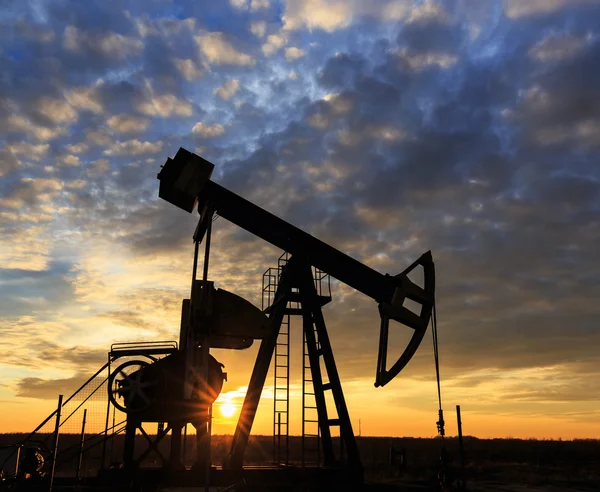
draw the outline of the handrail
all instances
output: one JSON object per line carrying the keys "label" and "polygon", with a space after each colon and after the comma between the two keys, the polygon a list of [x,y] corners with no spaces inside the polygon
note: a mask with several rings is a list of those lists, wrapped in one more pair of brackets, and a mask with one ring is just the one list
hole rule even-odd
{"label": "handrail", "polygon": [[145,342],[123,342],[113,343],[111,346],[111,352],[117,352],[121,350],[126,350],[150,348],[157,348],[174,349],[178,349],[178,343],[175,341],[149,341]]}

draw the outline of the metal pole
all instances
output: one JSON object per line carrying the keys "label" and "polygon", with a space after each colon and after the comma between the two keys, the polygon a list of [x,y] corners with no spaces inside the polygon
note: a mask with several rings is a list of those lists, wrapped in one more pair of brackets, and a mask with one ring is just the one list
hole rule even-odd
{"label": "metal pole", "polygon": [[105,465],[106,449],[107,444],[109,423],[110,409],[110,397],[109,397],[111,389],[108,383],[108,379],[110,378],[111,364],[111,356],[109,352],[108,359],[107,367],[108,369],[108,373],[106,381],[107,391],[107,406],[105,424],[104,438],[102,448],[102,453],[101,457],[100,468],[103,469]]}
{"label": "metal pole", "polygon": [[[110,457],[110,462],[108,463],[113,463],[115,459],[114,456],[114,444],[115,440],[114,436],[111,440]],[[115,429],[115,421],[116,423],[115,417],[116,409],[113,405],[112,427],[111,428],[114,435]]]}
{"label": "metal pole", "polygon": [[186,452],[187,444],[186,446],[187,440],[187,431],[188,425],[186,422],[184,425],[183,434],[182,455],[181,461],[185,468],[186,458]]}
{"label": "metal pole", "polygon": [[58,399],[58,403],[56,413],[56,417],[54,435],[53,451],[52,458],[52,462],[50,474],[50,480],[49,491],[51,492],[52,490],[55,471],[56,460],[58,451],[59,438],[60,424],[61,413],[63,400],[63,395],[61,394]]}
{"label": "metal pole", "polygon": [[281,452],[281,412],[277,412],[277,428],[278,426],[277,433],[278,438],[277,436],[278,441],[277,448],[277,464],[280,464],[281,458],[280,454]]}
{"label": "metal pole", "polygon": [[79,455],[76,472],[76,479],[80,479],[80,472],[83,460],[83,453],[85,437],[85,429],[86,423],[87,409],[84,409],[82,423],[81,435],[80,440]]}
{"label": "metal pole", "polygon": [[206,464],[205,487],[205,492],[210,492],[210,484],[211,458],[210,454],[211,448],[212,417],[212,413],[213,407],[211,403],[208,408],[208,417],[207,426],[206,445],[205,454]]}
{"label": "metal pole", "polygon": [[[208,221],[206,233],[205,250],[203,266],[203,304],[204,312],[206,312],[207,303],[210,302],[208,296],[208,272],[210,253],[212,225],[213,219],[213,212],[212,208],[208,208],[206,212],[208,215]],[[213,407],[211,403],[208,408],[208,415],[205,456],[206,464],[205,487],[205,491],[209,492],[210,487],[211,459],[211,449],[212,415]],[[207,324],[205,335],[202,340],[202,360],[205,385],[208,385],[209,377],[209,363],[210,351],[209,338],[210,324]]]}
{"label": "metal pole", "polygon": [[460,459],[461,474],[462,488],[466,489],[465,459],[462,430],[461,412],[460,405],[456,405],[457,422],[459,443]]}

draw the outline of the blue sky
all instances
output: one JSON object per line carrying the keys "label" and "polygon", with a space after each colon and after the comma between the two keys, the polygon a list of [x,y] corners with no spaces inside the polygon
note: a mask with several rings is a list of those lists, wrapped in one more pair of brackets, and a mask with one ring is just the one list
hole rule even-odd
{"label": "blue sky", "polygon": [[[0,10],[0,287],[0,330],[3,340],[0,398],[18,428],[34,425],[34,416],[16,418],[19,408],[32,401],[48,406],[58,387],[73,385],[101,362],[112,341],[177,338],[180,303],[188,290],[194,218],[158,199],[157,170],[182,146],[216,163],[213,179],[384,273],[397,273],[430,248],[436,258],[442,366],[450,401],[469,406],[483,433],[490,421],[516,422],[503,433],[548,435],[547,424],[564,436],[600,435],[597,405],[600,334],[598,330],[600,169],[597,155],[600,138],[599,3],[591,0],[421,1],[234,0],[219,2],[174,2],[167,1],[5,2]],[[365,398],[404,412],[423,424],[414,433],[428,435],[425,422],[435,405],[431,349],[425,346],[391,390],[357,389],[371,385],[375,366],[377,312],[373,302],[338,284],[326,313],[342,375],[353,389],[355,410],[400,432],[392,421],[359,406]],[[216,222],[212,277],[222,286],[259,304],[260,274],[277,260],[278,251],[221,220]],[[238,396],[253,354],[223,354],[231,378],[227,390]]]}

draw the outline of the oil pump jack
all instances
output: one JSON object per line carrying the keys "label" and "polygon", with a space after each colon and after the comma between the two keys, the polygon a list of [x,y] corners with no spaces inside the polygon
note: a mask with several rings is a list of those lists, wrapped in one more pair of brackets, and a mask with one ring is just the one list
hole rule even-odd
{"label": "oil pump jack", "polygon": [[[174,159],[168,158],[158,175],[160,182],[159,197],[191,214],[196,207],[200,216],[193,238],[195,247],[191,298],[183,301],[179,350],[168,357],[130,373],[117,371],[111,383],[111,398],[128,414],[127,433],[131,442],[144,422],[167,422],[172,433],[170,466],[181,467],[179,451],[173,448],[181,444],[181,428],[189,422],[197,428],[198,468],[206,470],[206,484],[215,482],[207,475],[220,473],[243,474],[244,455],[284,317],[291,313],[301,317],[315,398],[323,467],[342,469],[355,481],[362,478],[362,465],[321,307],[330,300],[318,292],[313,276],[313,268],[319,269],[374,300],[378,305],[380,317],[379,345],[375,375],[375,387],[385,386],[405,367],[417,350],[427,330],[434,304],[435,273],[431,252],[427,252],[397,275],[381,274],[211,180],[214,164],[180,147]],[[286,252],[289,259],[279,273],[273,302],[263,311],[235,294],[216,288],[208,278],[208,265],[213,218],[217,215]],[[225,376],[221,365],[210,354],[210,348],[245,349],[255,340],[260,340],[260,345],[228,456],[221,470],[210,466],[210,438],[211,406],[221,390]],[[412,337],[400,357],[388,366],[388,336],[391,320],[412,329]],[[335,455],[331,429],[338,426],[344,456]],[[203,278],[197,279],[199,245],[205,241]],[[133,444],[126,444],[125,465],[133,463]],[[333,408],[327,408],[329,391],[338,416],[331,418]],[[420,281],[409,278],[420,269]],[[161,396],[159,386],[168,390],[168,397]]]}

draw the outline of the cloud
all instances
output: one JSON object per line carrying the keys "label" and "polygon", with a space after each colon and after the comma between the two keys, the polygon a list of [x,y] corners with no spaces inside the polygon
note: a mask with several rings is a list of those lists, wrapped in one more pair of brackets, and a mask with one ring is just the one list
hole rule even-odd
{"label": "cloud", "polygon": [[262,38],[265,36],[267,27],[267,23],[264,21],[253,21],[250,25],[250,29],[251,33],[260,38]]}
{"label": "cloud", "polygon": [[197,122],[192,129],[192,133],[198,134],[205,137],[214,137],[222,135],[225,131],[222,125],[218,124],[211,125],[207,125],[201,122]]}
{"label": "cloud", "polygon": [[47,155],[50,148],[50,144],[32,144],[25,142],[9,145],[5,148],[14,154],[21,155],[26,159],[38,161]]}
{"label": "cloud", "polygon": [[125,156],[140,155],[159,152],[161,151],[163,144],[160,140],[153,143],[148,141],[141,141],[137,139],[130,139],[132,140],[114,142],[109,148],[104,151],[104,155],[119,156]]}
{"label": "cloud", "polygon": [[133,115],[122,114],[113,116],[107,120],[107,125],[112,129],[121,133],[130,133],[134,132],[139,133],[144,132],[150,123],[148,119],[137,117]]}
{"label": "cloud", "polygon": [[10,114],[6,121],[7,131],[22,131],[40,141],[48,141],[56,138],[65,132],[62,128],[57,126],[51,127],[35,124],[28,118],[18,114]]}
{"label": "cloud", "polygon": [[137,101],[136,105],[136,109],[141,113],[148,116],[158,116],[167,118],[177,116],[191,116],[193,111],[191,102],[183,98],[180,98],[173,94],[166,94],[156,95],[154,90],[148,82],[146,85],[146,93],[143,98]]}
{"label": "cloud", "polygon": [[125,326],[133,328],[142,328],[144,329],[148,327],[147,322],[138,313],[130,311],[111,311],[113,312],[108,312],[97,315],[101,318],[106,318],[115,321],[117,325]]}
{"label": "cloud", "polygon": [[[92,353],[116,339],[177,337],[180,302],[189,288],[190,242],[197,218],[158,200],[156,174],[161,163],[181,146],[192,149],[202,145],[202,155],[216,164],[214,180],[383,273],[395,274],[431,247],[436,263],[439,324],[443,374],[451,398],[467,398],[470,405],[526,415],[566,403],[585,413],[583,402],[595,388],[584,381],[599,368],[595,299],[598,295],[597,218],[600,190],[597,157],[600,124],[597,7],[590,2],[505,2],[503,7],[474,1],[451,9],[443,2],[294,1],[256,13],[233,12],[228,2],[211,4],[200,32],[185,5],[176,20],[150,5],[141,18],[133,7],[123,16],[98,3],[48,9],[44,28],[25,15],[21,26],[2,31],[0,125],[4,140],[0,146],[0,259],[1,321],[10,385],[43,370],[46,381],[74,378],[77,356],[54,344],[57,339]],[[377,304],[334,280],[334,299],[326,308],[327,325],[343,380],[358,384],[374,366],[377,349]],[[260,275],[281,252],[221,218],[214,222],[210,278],[260,305]],[[392,388],[410,395],[411,405],[422,408],[430,403],[420,392],[434,394],[431,346],[425,343]],[[243,353],[221,355],[241,378],[253,361],[243,362]],[[295,48],[306,53],[293,79],[284,58]],[[409,332],[396,325],[390,336],[395,355],[403,349]],[[24,392],[44,392],[44,380],[24,383]],[[65,19],[78,30],[71,32],[73,46],[65,48]],[[114,40],[123,41],[124,53],[117,53]]]}
{"label": "cloud", "polygon": [[529,54],[532,58],[541,62],[558,62],[566,60],[573,56],[578,54],[584,47],[586,43],[586,39],[579,37],[551,33],[529,49]]}
{"label": "cloud", "polygon": [[134,20],[138,32],[141,37],[154,36],[163,36],[167,37],[179,34],[185,31],[193,32],[196,26],[196,19],[192,17],[181,19],[166,17],[155,19],[151,19],[146,16],[139,17]]}
{"label": "cloud", "polygon": [[112,32],[95,32],[83,30],[73,26],[67,26],[64,31],[63,38],[63,46],[68,50],[80,54],[97,54],[121,60],[139,54],[142,50],[144,46],[142,40]]}
{"label": "cloud", "polygon": [[99,99],[98,90],[102,85],[102,84],[86,87],[78,87],[65,91],[65,97],[67,102],[72,106],[79,109],[90,111],[93,113],[98,114],[102,113],[104,109]]}
{"label": "cloud", "polygon": [[267,37],[267,41],[262,46],[262,51],[264,55],[269,56],[274,54],[287,44],[287,37],[282,34],[272,34]]}
{"label": "cloud", "polygon": [[513,18],[519,18],[550,13],[567,7],[580,5],[597,3],[596,0],[531,0],[527,2],[521,2],[518,0],[505,0],[505,11],[508,17]]}
{"label": "cloud", "polygon": [[87,171],[87,175],[92,178],[99,177],[107,173],[110,168],[109,160],[105,159],[98,159],[93,161],[91,167]]}
{"label": "cloud", "polygon": [[194,39],[203,57],[211,64],[238,65],[245,66],[254,65],[255,61],[251,56],[235,49],[223,32],[208,32],[194,37]]}
{"label": "cloud", "polygon": [[59,158],[59,161],[61,165],[66,166],[79,166],[81,163],[80,158],[74,155],[64,155]]}
{"label": "cloud", "polygon": [[86,133],[86,140],[92,144],[98,146],[106,146],[111,145],[112,141],[111,137],[102,131],[94,130],[88,130]]}
{"label": "cloud", "polygon": [[252,11],[256,11],[261,9],[268,8],[270,5],[270,0],[250,0],[250,8]]}
{"label": "cloud", "polygon": [[239,79],[231,79],[221,86],[215,89],[214,93],[222,99],[224,100],[228,100],[236,94],[239,88]]}
{"label": "cloud", "polygon": [[287,0],[285,4],[285,11],[282,17],[283,29],[292,31],[306,28],[310,30],[319,29],[329,33],[346,28],[365,17],[371,17],[383,21],[393,22],[405,19],[410,13],[413,8],[413,2],[406,0],[358,0],[354,2],[347,2],[340,0]]}
{"label": "cloud", "polygon": [[313,0],[311,1],[301,1],[297,2],[291,1],[286,2],[286,8],[285,13],[282,18],[284,24],[284,28],[288,30],[297,30],[304,26],[311,29],[315,28],[319,28],[329,32],[346,27],[351,23],[353,15],[353,8],[350,3],[338,1],[328,2],[320,0]]}
{"label": "cloud", "polygon": [[296,47],[290,47],[285,49],[285,56],[286,60],[291,61],[301,58],[305,55],[305,51]]}
{"label": "cloud", "polygon": [[38,101],[37,105],[39,113],[43,115],[55,124],[68,124],[73,123],[78,119],[78,114],[69,103],[63,100],[46,98],[42,98]]}
{"label": "cloud", "polygon": [[235,8],[242,10],[247,10],[256,11],[270,7],[270,0],[230,0],[230,4]]}
{"label": "cloud", "polygon": [[86,372],[72,377],[59,379],[45,379],[37,377],[30,377],[24,378],[18,381],[16,391],[16,396],[27,398],[44,399],[55,400],[58,394],[70,395],[87,381],[89,376]]}
{"label": "cloud", "polygon": [[15,170],[19,168],[20,164],[11,151],[7,149],[2,149],[0,152],[0,177],[9,174]]}
{"label": "cloud", "polygon": [[191,59],[185,59],[175,58],[174,62],[177,69],[183,76],[188,82],[190,82],[199,78],[202,76],[202,71],[196,66],[195,62]]}
{"label": "cloud", "polygon": [[78,144],[69,144],[65,147],[68,152],[75,154],[79,154],[85,152],[89,149],[89,146],[83,142],[82,142]]}

